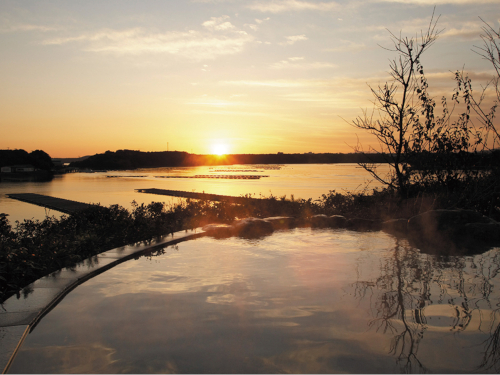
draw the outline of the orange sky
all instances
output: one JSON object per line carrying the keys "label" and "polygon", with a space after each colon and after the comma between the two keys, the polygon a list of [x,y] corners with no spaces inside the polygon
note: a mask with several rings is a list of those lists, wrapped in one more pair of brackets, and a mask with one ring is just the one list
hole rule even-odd
{"label": "orange sky", "polygon": [[257,0],[127,1],[2,0],[0,7],[0,67],[2,74],[0,89],[0,148],[43,149],[53,157],[76,157],[120,149],[152,151],[175,150],[197,153],[217,153],[217,145],[229,153],[324,152],[351,152],[358,138],[366,145],[376,143],[347,123],[372,105],[368,84],[376,85],[388,80],[388,61],[396,55],[379,46],[390,47],[388,30],[413,35],[427,26],[435,4],[443,34],[422,61],[432,83],[431,91],[438,99],[443,92],[451,97],[453,87],[452,72],[463,67],[478,75],[477,85],[484,84],[491,74],[490,66],[470,49],[480,44],[481,17],[498,28],[500,13],[497,0],[404,0],[328,1],[296,0],[261,1]]}

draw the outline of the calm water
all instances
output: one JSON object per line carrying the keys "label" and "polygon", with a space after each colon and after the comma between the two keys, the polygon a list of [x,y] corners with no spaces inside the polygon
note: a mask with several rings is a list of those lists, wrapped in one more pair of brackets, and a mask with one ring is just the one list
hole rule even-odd
{"label": "calm water", "polygon": [[296,229],[291,231],[279,231],[268,237],[258,240],[200,238],[166,249],[165,254],[128,261],[98,276],[75,289],[30,333],[11,369],[12,373],[170,373],[339,373],[382,373],[423,372],[446,373],[498,372],[500,356],[500,253],[498,248],[474,257],[452,257],[441,259],[421,253],[406,243],[382,232],[362,233],[343,230]]}
{"label": "calm water", "polygon": [[[290,197],[293,193],[294,198],[317,199],[330,190],[338,191],[363,189],[370,175],[356,164],[309,164],[305,165],[283,165],[279,167],[266,165],[244,165],[213,167],[169,168],[147,169],[130,171],[68,174],[56,177],[50,182],[24,183],[0,182],[0,213],[7,213],[12,225],[16,220],[33,219],[43,220],[48,215],[61,216],[58,212],[7,198],[6,193],[36,193],[88,203],[99,203],[104,206],[118,204],[131,209],[131,202],[146,203],[156,201],[177,203],[179,198],[138,193],[134,189],[155,188],[237,196],[251,194],[257,197],[273,195]],[[239,175],[254,175],[269,176],[256,180],[169,178],[159,178],[155,176],[171,176],[218,175],[216,174]],[[381,165],[382,170],[388,170],[386,165]],[[107,176],[120,176],[120,178],[111,178]],[[370,187],[379,186],[373,182]]]}

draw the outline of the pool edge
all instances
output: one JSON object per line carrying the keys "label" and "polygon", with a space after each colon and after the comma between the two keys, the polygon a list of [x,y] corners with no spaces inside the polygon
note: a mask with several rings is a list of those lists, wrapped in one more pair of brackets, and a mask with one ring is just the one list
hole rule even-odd
{"label": "pool edge", "polygon": [[[124,262],[152,251],[157,248],[161,248],[205,236],[208,233],[199,228],[189,230],[194,233],[188,234],[188,230],[176,232],[166,236],[166,238],[155,243],[141,247],[135,251],[128,252],[124,252],[123,256],[119,256],[113,261],[100,267],[94,267],[87,272],[75,278],[67,285],[63,287],[43,306],[39,307],[36,316],[27,324],[19,324],[5,325],[0,328],[21,326],[27,326],[14,348],[11,355],[6,363],[0,363],[2,369],[2,374],[7,374],[19,350],[28,334],[32,331],[45,315],[51,311],[67,295],[78,286],[98,275]],[[130,244],[123,247],[111,249],[97,255],[97,256],[113,252],[119,252]],[[27,287],[31,286],[38,281],[53,274],[51,274],[43,277],[28,285]],[[10,299],[16,299],[16,296],[12,296],[3,303],[7,303]],[[9,313],[23,312],[22,308],[17,311],[9,311]],[[79,263],[79,265],[96,256],[93,256]]]}

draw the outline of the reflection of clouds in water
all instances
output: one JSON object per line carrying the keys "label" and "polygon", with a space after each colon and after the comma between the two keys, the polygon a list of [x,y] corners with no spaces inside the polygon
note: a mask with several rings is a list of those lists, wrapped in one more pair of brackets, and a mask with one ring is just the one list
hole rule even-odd
{"label": "reflection of clouds in water", "polygon": [[314,314],[306,308],[290,307],[285,308],[278,308],[266,310],[261,310],[256,313],[256,317],[261,318],[274,318],[285,319],[303,317],[310,316]]}
{"label": "reflection of clouds in water", "polygon": [[[446,262],[397,244],[394,238],[382,232],[361,233],[348,231],[298,229],[288,232],[275,232],[272,236],[250,242],[242,239],[219,240],[204,238],[180,244],[178,251],[168,248],[165,255],[127,262],[90,280],[68,295],[37,327],[36,334],[50,319],[68,345],[106,341],[106,347],[118,350],[112,358],[119,361],[119,371],[140,372],[300,372],[304,373],[337,372],[391,372],[400,370],[398,361],[416,358],[434,372],[453,372],[471,369],[471,352],[480,350],[487,332],[497,324],[494,307],[498,293],[483,299],[481,292],[498,287],[496,278],[494,252],[467,258],[447,258]],[[395,338],[406,330],[408,334],[398,345],[415,348],[409,354],[395,351]],[[116,367],[108,367],[105,372],[117,372]],[[39,339],[38,345],[48,340]]]}
{"label": "reflection of clouds in water", "polygon": [[[362,250],[384,250],[394,245],[394,238],[388,234],[381,232],[356,232],[343,230],[299,228],[298,229],[287,231],[277,231],[265,241],[265,251],[270,252],[282,253],[296,252],[303,253],[306,249],[308,254],[323,254],[356,253]],[[290,236],[290,232],[294,232],[299,235],[294,236]]]}
{"label": "reflection of clouds in water", "polygon": [[339,340],[327,343],[304,340],[305,341],[295,343],[294,348],[278,355],[266,358],[262,358],[263,362],[270,368],[274,368],[273,372],[278,373],[331,373],[333,368],[336,372],[355,373],[366,373],[368,368],[370,373],[383,373],[387,372],[387,363],[379,357],[366,350],[364,343],[350,340]]}
{"label": "reflection of clouds in water", "polygon": [[244,305],[248,307],[251,306],[265,306],[267,303],[258,299],[261,293],[257,293],[254,286],[246,282],[232,282],[226,284],[214,285],[206,289],[207,293],[211,294],[206,299],[207,303],[226,305],[236,304],[240,306]]}
{"label": "reflection of clouds in water", "polygon": [[43,372],[54,373],[116,373],[121,367],[113,357],[117,351],[100,343],[94,343],[90,345],[54,346],[48,346],[40,348],[31,348],[22,352],[27,365],[26,372],[30,372],[35,373],[40,371],[40,362],[52,363],[49,368],[44,368]]}
{"label": "reflection of clouds in water", "polygon": [[[341,288],[352,269],[353,257],[359,253],[354,244],[375,250],[376,246],[383,247],[394,241],[391,237],[382,233],[358,233],[343,231],[297,229],[293,231],[279,231],[261,241],[249,241],[241,239],[218,240],[206,238],[179,244],[178,250],[169,247],[162,256],[129,261],[107,272],[95,279],[97,289],[106,297],[110,297],[128,293],[205,293],[205,303],[243,307],[254,311],[256,318],[275,319],[275,323],[296,325],[290,319],[308,316],[318,313],[330,313],[342,307],[342,295],[336,290]],[[335,288],[328,296],[323,295],[323,288]],[[284,292],[292,286],[293,292]]]}
{"label": "reflection of clouds in water", "polygon": [[[245,300],[242,301],[238,295],[230,294],[225,294],[223,295],[216,295],[208,296],[206,300],[207,303],[210,303],[222,305],[230,305],[234,304],[250,306],[267,306],[267,302],[254,300],[253,301]],[[253,295],[255,296],[258,294],[254,293]]]}
{"label": "reflection of clouds in water", "polygon": [[[170,248],[166,249],[166,254],[148,259],[144,257],[126,262],[99,276],[95,281],[100,292],[107,296],[113,296],[125,293],[137,293],[155,291],[163,293],[197,292],[208,286],[231,284],[243,279],[247,276],[240,271],[239,257],[227,253],[222,257],[219,251],[220,244],[209,240],[204,243],[192,242],[196,245],[186,248],[180,243],[178,252]],[[233,251],[240,250],[236,247]]]}
{"label": "reflection of clouds in water", "polygon": [[79,373],[83,374],[96,373],[180,373],[174,361],[167,358],[157,357],[147,361],[135,362],[131,361],[126,358],[117,359],[117,351],[98,342],[88,345],[56,346],[48,346],[40,348],[32,348],[23,351],[23,356],[26,360],[25,365],[28,365],[23,370],[27,373],[39,373],[41,364],[45,373]]}

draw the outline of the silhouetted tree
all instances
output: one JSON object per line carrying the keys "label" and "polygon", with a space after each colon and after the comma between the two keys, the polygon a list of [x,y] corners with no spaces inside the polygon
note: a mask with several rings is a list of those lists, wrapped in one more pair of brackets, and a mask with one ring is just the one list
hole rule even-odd
{"label": "silhouetted tree", "polygon": [[[421,60],[423,54],[436,40],[440,32],[433,14],[426,32],[421,32],[420,38],[409,38],[390,34],[394,46],[391,50],[399,55],[390,63],[390,73],[393,81],[371,90],[374,97],[375,110],[379,116],[369,115],[366,111],[351,123],[355,127],[367,131],[376,136],[381,148],[392,168],[389,176],[381,176],[377,171],[376,164],[360,164],[379,181],[396,190],[402,198],[408,198],[410,186],[423,188],[437,184],[449,190],[455,189],[465,179],[478,177],[478,169],[474,162],[477,158],[471,153],[484,149],[484,132],[477,130],[471,120],[472,102],[472,87],[463,80],[460,71],[455,74],[457,86],[452,97],[452,105],[449,109],[445,96],[441,100],[442,111],[438,115],[436,111],[436,103],[428,91],[429,87]],[[455,108],[460,108],[462,113],[454,115]],[[362,153],[362,148],[359,144],[355,149]]]}
{"label": "silhouetted tree", "polygon": [[53,166],[52,158],[45,152],[41,150],[35,150],[30,153],[30,156],[32,160],[32,164],[39,169],[50,170]]}
{"label": "silhouetted tree", "polygon": [[[500,101],[500,29],[497,31],[484,20],[480,18],[484,25],[482,28],[483,33],[479,36],[483,39],[483,46],[475,46],[475,52],[489,62],[494,69],[495,73],[490,83],[494,87],[496,95],[496,100],[489,109],[484,109],[483,106],[484,95],[486,87],[482,92],[478,99],[474,95],[471,99],[471,103],[473,108],[488,132],[492,134],[493,138],[493,148],[500,144],[500,136],[499,132],[494,125],[493,121],[497,107]],[[471,83],[468,77],[462,75],[461,77],[463,84]]]}
{"label": "silhouetted tree", "polygon": [[[378,174],[375,164],[360,164],[380,182],[398,190],[402,196],[406,195],[409,176],[407,165],[407,155],[412,146],[411,141],[411,135],[416,124],[419,120],[418,114],[421,109],[416,97],[417,92],[423,92],[416,73],[422,70],[420,60],[422,55],[437,39],[439,32],[436,28],[438,22],[432,17],[426,32],[421,34],[420,39],[397,36],[390,32],[394,50],[399,56],[390,62],[390,74],[393,81],[377,88],[370,87],[374,100],[375,107],[379,115],[378,119],[364,111],[363,115],[355,119],[352,124],[359,129],[366,130],[377,137],[383,152],[387,154],[387,160],[393,169],[388,179]],[[359,144],[356,151],[361,151]]]}

